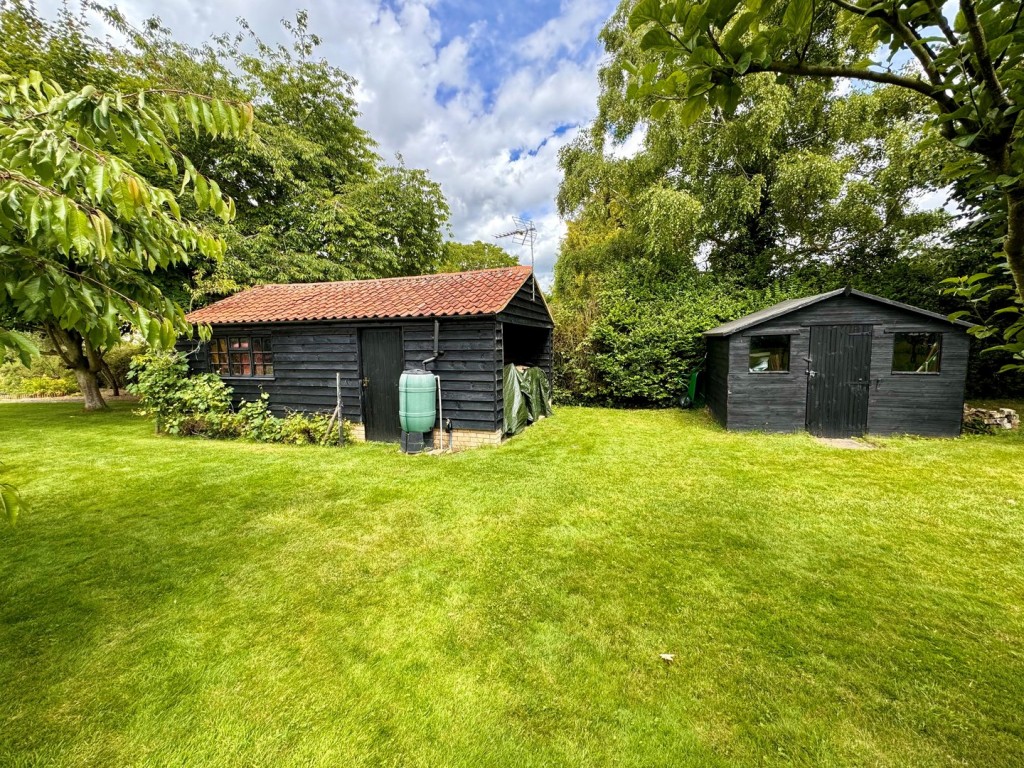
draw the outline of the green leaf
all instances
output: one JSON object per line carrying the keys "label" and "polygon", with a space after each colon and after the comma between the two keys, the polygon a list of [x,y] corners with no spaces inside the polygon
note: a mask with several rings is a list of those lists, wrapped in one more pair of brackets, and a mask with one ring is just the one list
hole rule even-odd
{"label": "green leaf", "polygon": [[684,127],[688,127],[694,124],[700,117],[703,113],[708,103],[703,95],[690,97],[685,103],[680,111],[680,122]]}
{"label": "green leaf", "polygon": [[643,0],[635,6],[629,16],[628,24],[630,31],[635,31],[640,27],[649,22],[655,21],[660,22],[662,9],[662,3],[658,0]]}
{"label": "green leaf", "polygon": [[209,207],[210,203],[209,196],[209,188],[205,178],[201,175],[196,175],[194,182],[193,196],[197,206],[200,210],[204,210]]}
{"label": "green leaf", "polygon": [[650,110],[650,115],[652,119],[659,120],[665,116],[669,106],[669,102],[665,100],[659,100],[654,102]]}
{"label": "green leaf", "polygon": [[87,182],[87,189],[93,202],[98,204],[102,199],[105,188],[105,176],[106,170],[103,164],[99,162],[91,169]]}
{"label": "green leaf", "polygon": [[39,349],[31,339],[17,332],[0,329],[0,348],[10,349],[18,355],[19,359],[24,366],[29,366],[33,358],[39,356]]}
{"label": "green leaf", "polygon": [[60,318],[66,305],[66,299],[64,290],[59,284],[51,290],[50,299],[51,309],[55,317]]}
{"label": "green leaf", "polygon": [[970,134],[958,137],[952,141],[954,144],[962,148],[969,148],[979,134],[979,132],[975,132]]}
{"label": "green leaf", "polygon": [[675,43],[664,28],[660,26],[654,26],[645,34],[640,43],[641,50],[655,50],[672,48]]}
{"label": "green leaf", "polygon": [[37,196],[34,200],[29,210],[28,226],[27,229],[29,239],[34,239],[39,231],[44,213],[43,209],[45,204],[42,196]]}
{"label": "green leaf", "polygon": [[92,248],[92,229],[87,215],[82,211],[76,207],[71,210],[69,214],[69,235],[74,247],[80,256],[87,257]]}
{"label": "green leaf", "polygon": [[810,25],[813,7],[812,0],[790,0],[783,15],[783,24],[790,32],[794,37],[803,35]]}
{"label": "green leaf", "polygon": [[24,283],[21,287],[21,293],[33,303],[37,303],[43,300],[44,296],[42,288],[42,280],[40,276],[35,276]]}
{"label": "green leaf", "polygon": [[25,507],[16,489],[12,485],[5,483],[0,483],[0,511],[12,526],[15,524],[20,513]]}

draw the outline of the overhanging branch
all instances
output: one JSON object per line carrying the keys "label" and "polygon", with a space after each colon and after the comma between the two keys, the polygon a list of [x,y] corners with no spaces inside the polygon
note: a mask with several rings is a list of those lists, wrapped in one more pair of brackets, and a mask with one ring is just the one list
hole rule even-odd
{"label": "overhanging branch", "polygon": [[753,64],[747,69],[747,73],[770,72],[795,76],[829,78],[845,78],[901,87],[920,93],[936,103],[945,113],[953,113],[956,109],[956,105],[950,96],[940,89],[918,78],[907,77],[889,72],[883,72],[840,66],[828,66],[805,64],[789,64],[785,62],[773,62],[767,65]]}
{"label": "overhanging branch", "polygon": [[983,83],[991,91],[991,95],[994,101],[999,107],[1004,109],[1010,105],[999,81],[991,58],[987,48],[987,42],[984,30],[978,18],[977,13],[973,0],[961,0],[961,7],[974,50]]}

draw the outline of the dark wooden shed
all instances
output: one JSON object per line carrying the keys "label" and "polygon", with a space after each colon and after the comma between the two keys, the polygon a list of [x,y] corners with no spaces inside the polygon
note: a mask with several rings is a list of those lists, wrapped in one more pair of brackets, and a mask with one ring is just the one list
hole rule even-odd
{"label": "dark wooden shed", "polygon": [[502,369],[507,363],[541,367],[551,380],[552,318],[529,266],[376,280],[257,286],[188,314],[190,322],[212,326],[212,340],[187,345],[191,370],[219,373],[233,389],[235,400],[253,400],[266,391],[272,411],[333,412],[336,399],[336,373],[341,374],[344,417],[354,424],[357,438],[398,442],[401,432],[398,416],[398,380],[403,369],[422,368],[425,360],[434,356],[435,344],[440,356],[426,367],[441,378],[443,417],[451,421],[453,446],[457,448],[501,442],[503,423]]}
{"label": "dark wooden shed", "polygon": [[712,415],[728,429],[785,432],[805,429],[816,435],[828,437],[904,434],[955,436],[960,433],[969,350],[968,323],[950,320],[942,315],[848,288],[784,302],[707,331],[707,402]]}

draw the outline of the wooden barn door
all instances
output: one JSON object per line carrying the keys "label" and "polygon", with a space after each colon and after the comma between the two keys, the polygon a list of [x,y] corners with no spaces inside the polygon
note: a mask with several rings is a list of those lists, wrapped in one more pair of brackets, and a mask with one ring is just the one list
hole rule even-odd
{"label": "wooden barn door", "polygon": [[872,325],[835,325],[831,326],[813,326],[810,330],[806,416],[806,427],[811,434],[825,437],[846,437],[862,435],[866,432],[867,424],[870,376]]}
{"label": "wooden barn door", "polygon": [[398,442],[401,435],[399,415],[399,381],[403,368],[403,349],[401,328],[382,328],[378,329],[363,329],[360,333],[360,355],[362,367],[363,413],[366,439],[371,441]]}

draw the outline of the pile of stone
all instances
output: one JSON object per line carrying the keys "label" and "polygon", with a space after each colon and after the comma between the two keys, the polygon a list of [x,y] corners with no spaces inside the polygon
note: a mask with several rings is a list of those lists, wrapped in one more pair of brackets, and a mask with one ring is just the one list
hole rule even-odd
{"label": "pile of stone", "polygon": [[1020,424],[1020,418],[1015,410],[1008,408],[984,409],[964,405],[963,431],[969,433],[994,433],[1000,430],[1017,429]]}

